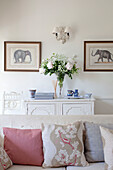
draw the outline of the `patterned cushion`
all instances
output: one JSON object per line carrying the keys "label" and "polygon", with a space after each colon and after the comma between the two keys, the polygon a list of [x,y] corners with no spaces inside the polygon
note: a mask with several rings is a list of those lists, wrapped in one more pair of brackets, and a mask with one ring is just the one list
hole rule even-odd
{"label": "patterned cushion", "polygon": [[102,137],[104,152],[105,162],[107,166],[106,165],[106,170],[113,170],[113,130],[108,129],[100,126],[100,128]]}
{"label": "patterned cushion", "polygon": [[57,167],[70,165],[75,166],[85,166],[88,164],[85,159],[84,155],[83,136],[84,125],[80,122],[76,122],[76,123],[68,125],[54,125],[56,124],[50,125],[46,125],[42,124],[42,136],[44,152],[44,160],[43,167]]}
{"label": "patterned cushion", "polygon": [[0,170],[8,169],[8,168],[12,166],[12,162],[5,151],[1,146],[0,148]]}

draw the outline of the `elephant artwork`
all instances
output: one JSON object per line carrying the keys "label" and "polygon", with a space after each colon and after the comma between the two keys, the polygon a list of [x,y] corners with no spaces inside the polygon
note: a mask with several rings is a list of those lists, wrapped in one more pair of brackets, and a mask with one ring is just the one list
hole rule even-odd
{"label": "elephant artwork", "polygon": [[97,62],[102,61],[100,62],[104,62],[104,58],[107,59],[107,62],[113,62],[112,55],[113,57],[113,55],[110,51],[106,50],[101,50],[97,49],[97,50],[94,55],[92,50],[92,52],[91,55],[94,56],[98,55],[99,56]]}
{"label": "elephant artwork", "polygon": [[[31,52],[29,50],[23,51],[25,50],[19,50],[21,49],[17,50],[14,52],[14,57],[15,63],[26,63],[31,63],[32,59]],[[27,62],[26,61],[26,56],[29,56],[29,61]]]}

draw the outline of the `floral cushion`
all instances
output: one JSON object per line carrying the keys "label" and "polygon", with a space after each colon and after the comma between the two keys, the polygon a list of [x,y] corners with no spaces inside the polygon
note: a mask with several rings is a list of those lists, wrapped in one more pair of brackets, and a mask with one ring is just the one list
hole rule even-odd
{"label": "floral cushion", "polygon": [[0,146],[0,170],[8,169],[8,168],[12,166],[12,162],[3,148]]}
{"label": "floral cushion", "polygon": [[80,122],[76,122],[76,123],[68,125],[46,125],[42,124],[42,136],[44,152],[44,160],[43,167],[57,167],[70,165],[75,166],[86,166],[87,164],[87,163],[84,156],[83,136],[83,131],[84,127],[82,123]]}
{"label": "floral cushion", "polygon": [[106,170],[113,170],[113,130],[108,129],[100,126],[101,134],[103,143],[104,155],[106,166]]}

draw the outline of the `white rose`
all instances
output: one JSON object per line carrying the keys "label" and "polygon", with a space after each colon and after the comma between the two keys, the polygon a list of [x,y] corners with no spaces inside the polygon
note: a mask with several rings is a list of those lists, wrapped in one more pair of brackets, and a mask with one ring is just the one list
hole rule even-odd
{"label": "white rose", "polygon": [[41,74],[45,73],[45,69],[43,68],[39,68],[39,70],[40,74]]}
{"label": "white rose", "polygon": [[73,68],[73,64],[69,62],[66,64],[66,66],[67,70],[71,70]]}
{"label": "white rose", "polygon": [[49,61],[47,65],[48,69],[52,69],[53,68],[53,64],[50,60],[50,63]]}

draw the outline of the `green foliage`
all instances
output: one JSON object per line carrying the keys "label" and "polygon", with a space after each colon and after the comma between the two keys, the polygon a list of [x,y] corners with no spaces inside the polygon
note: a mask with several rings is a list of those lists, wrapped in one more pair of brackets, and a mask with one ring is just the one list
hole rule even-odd
{"label": "green foliage", "polygon": [[61,55],[53,53],[53,54],[50,58],[49,60],[48,58],[43,60],[41,64],[41,68],[43,68],[43,72],[46,76],[48,73],[51,77],[52,74],[56,74],[59,85],[61,88],[63,85],[63,83],[65,75],[68,75],[72,80],[72,75],[76,73],[78,73],[79,68],[78,68],[76,64],[77,64],[75,60],[75,57],[71,58],[68,58],[63,55]]}

